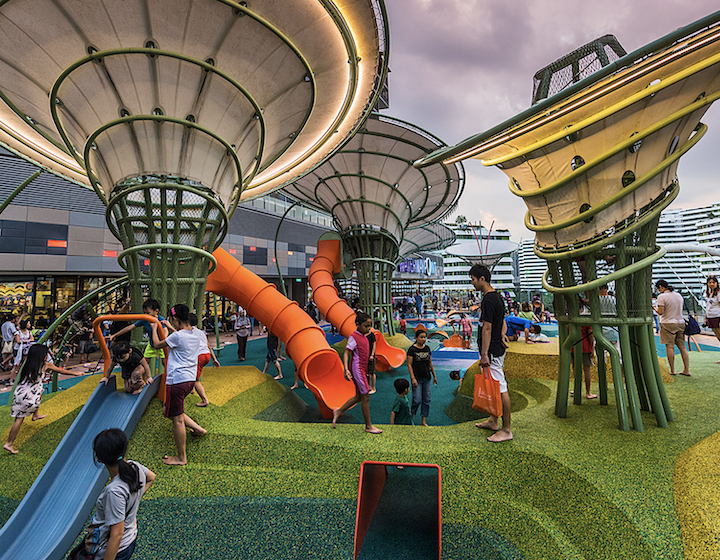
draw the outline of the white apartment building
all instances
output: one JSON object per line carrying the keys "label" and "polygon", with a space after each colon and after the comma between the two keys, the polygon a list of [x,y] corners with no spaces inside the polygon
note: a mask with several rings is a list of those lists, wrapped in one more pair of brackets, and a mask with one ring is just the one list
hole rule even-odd
{"label": "white apartment building", "polygon": [[521,293],[525,295],[525,300],[529,299],[528,295],[542,291],[542,278],[547,269],[547,261],[537,256],[534,252],[534,238],[521,240],[517,253],[516,261],[517,265],[516,274],[516,284]]}
{"label": "white apartment building", "polygon": [[[444,271],[443,278],[433,282],[433,290],[450,294],[476,291],[470,283],[469,271],[471,266],[466,260],[443,251],[439,253],[443,259],[443,267]],[[478,223],[466,224],[446,223],[445,225],[454,231],[457,237],[457,244],[462,244],[471,241],[479,242],[484,250],[489,237],[490,241],[510,241],[510,232],[506,230],[497,230],[490,232]],[[512,295],[515,291],[513,279],[513,259],[512,254],[502,258],[492,271],[492,285],[499,290],[508,290]]]}
{"label": "white apartment building", "polygon": [[[689,209],[668,209],[661,214],[657,235],[657,244],[664,246],[681,244],[704,245],[720,249],[720,201],[706,206]],[[653,284],[660,279],[665,279],[679,291],[687,297],[691,292],[697,301],[701,300],[706,278],[711,274],[720,274],[720,258],[700,253],[684,252],[669,252],[653,265]],[[535,293],[542,289],[541,280],[547,266],[546,261],[536,256],[533,250],[534,238],[521,240],[516,259],[517,286],[523,296],[530,292]]]}
{"label": "white apartment building", "polygon": [[[720,201],[706,206],[689,209],[668,209],[661,214],[657,235],[658,245],[689,244],[704,245],[720,249]],[[653,283],[660,279],[665,279],[679,291],[685,294],[692,293],[696,299],[701,299],[707,276],[711,274],[720,274],[720,258],[699,253],[683,252],[685,253],[669,252],[653,265]]]}

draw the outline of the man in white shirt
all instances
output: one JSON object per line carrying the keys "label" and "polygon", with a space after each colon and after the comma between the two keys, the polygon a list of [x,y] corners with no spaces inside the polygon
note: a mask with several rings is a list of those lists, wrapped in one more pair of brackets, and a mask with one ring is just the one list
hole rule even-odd
{"label": "man in white shirt", "polygon": [[679,374],[689,376],[689,354],[685,346],[685,323],[683,315],[683,299],[681,295],[673,291],[672,287],[664,280],[660,280],[656,283],[656,287],[660,293],[657,299],[657,311],[660,318],[660,342],[666,346],[667,356],[671,375],[676,375],[674,364],[674,345],[679,348],[684,366],[684,370]]}

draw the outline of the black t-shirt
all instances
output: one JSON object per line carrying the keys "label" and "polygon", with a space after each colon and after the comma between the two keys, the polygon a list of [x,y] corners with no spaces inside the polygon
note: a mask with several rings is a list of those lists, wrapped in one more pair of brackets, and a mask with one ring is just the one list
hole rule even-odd
{"label": "black t-shirt", "polygon": [[488,322],[492,324],[491,336],[488,354],[492,357],[497,357],[501,356],[505,353],[505,349],[502,343],[502,327],[504,322],[505,308],[503,300],[496,290],[484,295],[480,308],[480,321],[478,331],[478,350],[482,354],[482,337],[483,323]]}
{"label": "black t-shirt", "polygon": [[277,351],[278,346],[279,344],[279,340],[277,336],[272,334],[268,333],[267,342],[267,348],[268,350]]}
{"label": "black t-shirt", "polygon": [[415,377],[418,380],[425,380],[431,378],[431,370],[430,366],[431,356],[431,349],[426,345],[421,348],[417,348],[414,344],[407,350],[407,355],[413,358],[412,366]]}
{"label": "black t-shirt", "polygon": [[119,363],[121,367],[122,371],[122,379],[130,379],[132,373],[138,366],[142,360],[144,356],[140,351],[135,348],[132,348],[129,358],[123,363]]}

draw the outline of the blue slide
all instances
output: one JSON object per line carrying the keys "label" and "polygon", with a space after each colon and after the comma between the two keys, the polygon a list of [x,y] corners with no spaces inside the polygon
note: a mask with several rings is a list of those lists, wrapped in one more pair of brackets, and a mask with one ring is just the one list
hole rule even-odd
{"label": "blue slide", "polygon": [[99,432],[108,428],[121,428],[130,437],[151,399],[157,392],[161,379],[157,378],[137,396],[116,391],[116,379],[113,375],[107,384],[99,384],[61,441],[53,454],[10,518],[0,531],[0,560],[26,558],[36,560],[61,560],[73,544],[94,506],[97,497],[109,478],[104,465],[96,465],[93,459],[92,441]]}

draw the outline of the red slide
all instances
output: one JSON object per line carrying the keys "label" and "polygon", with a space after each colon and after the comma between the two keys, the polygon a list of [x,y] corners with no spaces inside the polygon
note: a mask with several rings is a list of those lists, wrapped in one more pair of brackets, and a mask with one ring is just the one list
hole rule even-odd
{"label": "red slide", "polygon": [[329,347],[324,332],[298,305],[278,292],[276,287],[245,268],[232,256],[219,247],[213,254],[217,261],[217,267],[208,277],[206,289],[237,303],[247,310],[249,314],[257,319],[286,344],[286,352],[296,365],[300,377],[316,398],[322,415],[326,418],[332,418],[332,410],[340,407],[355,394],[355,386],[344,378],[344,367],[336,351]]}
{"label": "red slide", "polygon": [[[309,270],[309,282],[313,292],[313,301],[326,320],[336,327],[342,336],[348,338],[355,329],[355,312],[345,301],[340,298],[333,282],[333,275],[340,272],[342,267],[340,246],[341,240],[337,238],[329,238],[324,236],[318,241],[318,251]],[[373,330],[376,336],[376,370],[381,371],[386,371],[391,368],[397,368],[405,362],[406,354],[404,350],[389,345],[380,331]]]}

